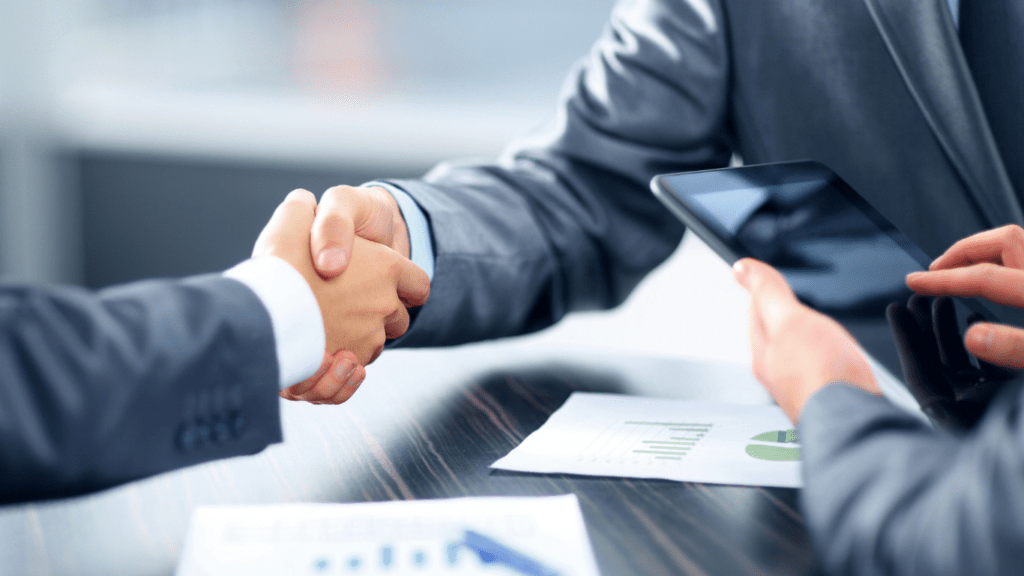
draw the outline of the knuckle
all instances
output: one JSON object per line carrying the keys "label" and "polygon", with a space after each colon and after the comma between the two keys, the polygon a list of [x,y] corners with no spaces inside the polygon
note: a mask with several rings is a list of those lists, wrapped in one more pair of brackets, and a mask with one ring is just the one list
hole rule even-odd
{"label": "knuckle", "polygon": [[388,338],[396,338],[401,336],[406,333],[410,325],[410,318],[408,313],[403,306],[400,311],[396,312],[392,320],[389,324],[387,334]]}
{"label": "knuckle", "polygon": [[414,301],[410,303],[416,306],[421,306],[427,302],[429,298],[431,290],[429,282],[427,282],[414,296]]}
{"label": "knuckle", "polygon": [[346,214],[336,211],[328,211],[320,214],[316,221],[314,226],[318,234],[329,234],[341,232],[351,227],[352,219]]}
{"label": "knuckle", "polygon": [[322,402],[333,396],[336,390],[336,385],[330,376],[325,376],[324,378],[320,379],[314,387],[308,393],[311,401]]}
{"label": "knuckle", "polygon": [[999,267],[993,263],[986,262],[977,265],[977,278],[978,280],[987,284],[991,282],[996,274]]}
{"label": "knuckle", "polygon": [[1024,245],[1024,228],[1016,224],[1011,224],[1003,227],[1002,229],[1005,242],[1008,244],[1017,246]]}
{"label": "knuckle", "polygon": [[1019,362],[1024,360],[1024,335],[1014,329],[1002,326],[998,326],[994,328],[995,330],[995,340],[1005,342],[1005,353],[1013,359]]}
{"label": "knuckle", "polygon": [[320,385],[318,384],[304,394],[300,396],[301,399],[308,402],[314,403],[322,401],[324,399],[324,395],[320,389]]}
{"label": "knuckle", "polygon": [[763,357],[758,357],[753,359],[751,368],[756,379],[760,382],[764,384],[768,383],[766,370],[765,369],[765,362]]}
{"label": "knuckle", "polygon": [[365,362],[360,363],[364,365],[370,365],[382,352],[387,340],[387,336],[384,328],[382,326],[372,337],[367,343],[367,347],[369,354]]}
{"label": "knuckle", "polygon": [[331,197],[332,198],[344,194],[344,192],[348,187],[344,185],[336,185],[328,188],[325,192],[323,196],[325,198]]}
{"label": "knuckle", "polygon": [[316,203],[315,196],[307,190],[301,188],[292,190],[286,197],[285,200],[306,203],[312,202],[314,204]]}
{"label": "knuckle", "polygon": [[322,196],[320,201],[321,205],[334,203],[342,201],[349,195],[352,188],[346,185],[336,185],[327,189]]}

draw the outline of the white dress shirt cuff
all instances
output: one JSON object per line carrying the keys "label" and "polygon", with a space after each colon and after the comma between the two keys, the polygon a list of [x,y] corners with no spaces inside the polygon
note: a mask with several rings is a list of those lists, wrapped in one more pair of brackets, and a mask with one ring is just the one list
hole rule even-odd
{"label": "white dress shirt cuff", "polygon": [[271,256],[260,256],[243,262],[224,272],[225,276],[243,283],[255,293],[269,313],[273,330],[279,370],[279,387],[284,389],[303,381],[315,374],[321,365],[326,346],[325,331],[320,309],[312,290],[300,273],[284,260]]}
{"label": "white dress shirt cuff", "polygon": [[432,280],[434,273],[434,261],[435,257],[432,242],[430,225],[424,213],[412,197],[404,191],[388,183],[375,181],[362,185],[365,187],[378,186],[388,191],[394,198],[399,206],[408,231],[410,247],[410,260],[426,272],[428,278]]}

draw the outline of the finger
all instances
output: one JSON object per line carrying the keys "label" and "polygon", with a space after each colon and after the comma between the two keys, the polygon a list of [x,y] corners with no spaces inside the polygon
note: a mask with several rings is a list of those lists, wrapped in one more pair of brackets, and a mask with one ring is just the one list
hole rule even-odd
{"label": "finger", "polygon": [[342,350],[335,354],[330,369],[323,374],[309,390],[302,394],[298,395],[299,399],[318,404],[327,402],[341,391],[357,367],[357,362],[354,353]]}
{"label": "finger", "polygon": [[316,269],[324,278],[334,278],[342,273],[350,261],[355,235],[390,246],[393,238],[393,215],[388,203],[374,197],[370,189],[345,186],[336,186],[326,191],[320,201],[312,228],[310,248]]}
{"label": "finger", "polygon": [[407,308],[422,306],[429,299],[430,289],[430,280],[426,273],[418,266],[407,260],[400,263],[397,293],[399,298]]}
{"label": "finger", "polygon": [[371,354],[369,358],[365,363],[365,365],[371,364],[383,353],[386,340],[384,342],[380,343],[374,350]]}
{"label": "finger", "polygon": [[929,269],[934,271],[966,266],[986,262],[1003,265],[1016,269],[1024,269],[1024,229],[1016,225],[1008,225],[999,228],[978,233],[957,242],[930,265]]}
{"label": "finger", "polygon": [[407,309],[403,306],[399,306],[394,312],[385,319],[385,334],[387,339],[394,339],[400,337],[408,330],[410,323],[410,317]]}
{"label": "finger", "polygon": [[982,322],[974,325],[968,330],[965,338],[967,349],[981,360],[1003,367],[1015,369],[1024,369],[1024,330],[1004,325]]}
{"label": "finger", "polygon": [[962,373],[972,368],[969,355],[960,332],[953,300],[945,295],[935,299],[932,305],[932,327],[937,346],[940,361],[954,374]]}
{"label": "finger", "polygon": [[365,370],[362,366],[356,366],[353,372],[338,392],[332,397],[323,403],[339,405],[350,399],[352,395],[356,392],[361,384],[364,380],[366,375]]}
{"label": "finger", "polygon": [[281,245],[290,246],[300,243],[305,244],[309,242],[309,231],[316,211],[316,200],[311,192],[301,189],[297,189],[289,193],[282,203],[278,206],[256,241],[253,252],[253,256],[268,254],[276,247]]}
{"label": "finger", "polygon": [[751,304],[748,314],[749,319],[748,323],[751,347],[752,371],[755,376],[760,382],[767,382],[765,371],[765,358],[767,350],[767,339],[761,319],[755,305]]}
{"label": "finger", "polygon": [[359,346],[353,346],[353,351],[357,360],[356,365],[367,366],[371,364],[383,353],[387,338],[383,324],[361,338]]}
{"label": "finger", "polygon": [[750,258],[743,258],[734,265],[734,277],[750,294],[758,315],[763,326],[766,338],[770,341],[784,325],[789,316],[802,307],[780,273],[771,266]]}
{"label": "finger", "polygon": [[[1014,377],[1019,373],[1016,370],[996,365],[978,358],[977,362],[984,379],[988,381],[1004,381]],[[978,312],[972,312],[967,318],[965,322],[968,330],[975,324],[982,323],[987,321],[984,315]],[[964,336],[966,348],[966,331]]]}
{"label": "finger", "polygon": [[995,303],[1017,307],[1024,307],[1024,271],[1009,268],[990,263],[983,263],[965,267],[929,272],[913,273],[907,277],[907,285],[918,294],[972,297],[982,297]]}

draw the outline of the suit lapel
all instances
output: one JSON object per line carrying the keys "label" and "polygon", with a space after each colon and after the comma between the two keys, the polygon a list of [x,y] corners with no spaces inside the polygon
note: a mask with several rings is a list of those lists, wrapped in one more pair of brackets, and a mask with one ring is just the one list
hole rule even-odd
{"label": "suit lapel", "polygon": [[1024,216],[998,152],[966,62],[959,47],[959,41],[945,0],[864,0],[901,74],[937,139],[992,227],[1011,222],[1024,224]]}

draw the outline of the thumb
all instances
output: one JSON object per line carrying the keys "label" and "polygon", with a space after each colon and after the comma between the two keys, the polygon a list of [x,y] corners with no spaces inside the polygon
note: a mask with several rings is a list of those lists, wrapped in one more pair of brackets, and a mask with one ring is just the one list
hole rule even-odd
{"label": "thumb", "polygon": [[788,318],[800,305],[794,294],[781,274],[774,268],[764,263],[751,258],[743,258],[733,265],[734,278],[751,295],[753,308],[764,329],[766,336],[770,339],[781,329]]}
{"label": "thumb", "polygon": [[257,239],[252,256],[275,255],[290,261],[298,257],[300,249],[305,256],[305,251],[309,241],[309,232],[312,225],[316,207],[316,200],[313,194],[308,191],[300,189],[291,192],[277,208]]}
{"label": "thumb", "polygon": [[355,236],[358,230],[359,237],[390,246],[393,238],[393,216],[387,202],[375,197],[375,189],[336,186],[326,191],[320,201],[312,228],[310,248],[315,268],[322,277],[329,279],[340,275],[347,267],[350,260]]}

